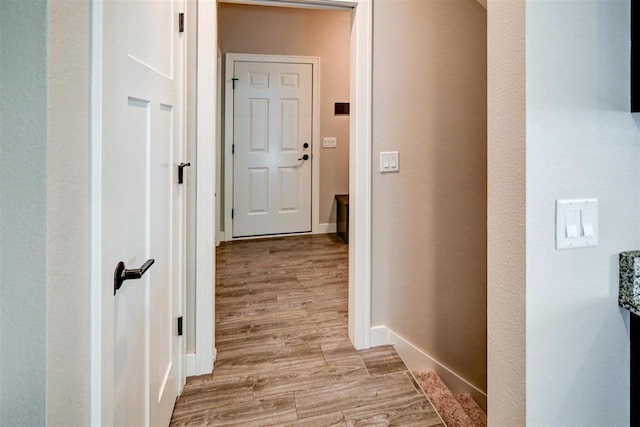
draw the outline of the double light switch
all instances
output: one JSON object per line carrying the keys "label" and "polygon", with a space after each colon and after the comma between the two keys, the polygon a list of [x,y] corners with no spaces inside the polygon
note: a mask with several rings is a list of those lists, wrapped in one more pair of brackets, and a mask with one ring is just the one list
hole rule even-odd
{"label": "double light switch", "polygon": [[593,246],[597,246],[598,242],[598,200],[594,198],[588,199],[556,200],[556,249],[569,249]]}
{"label": "double light switch", "polygon": [[399,172],[399,151],[392,151],[390,152],[380,152],[380,172],[384,173],[391,172]]}

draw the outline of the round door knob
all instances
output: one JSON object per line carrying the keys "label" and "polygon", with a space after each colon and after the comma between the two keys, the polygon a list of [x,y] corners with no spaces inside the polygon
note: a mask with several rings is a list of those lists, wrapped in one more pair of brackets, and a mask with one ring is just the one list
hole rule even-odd
{"label": "round door knob", "polygon": [[299,160],[303,160],[305,161],[309,159],[309,155],[308,154],[304,154],[303,157],[302,157],[297,160],[301,161]]}
{"label": "round door knob", "polygon": [[304,149],[307,149],[309,147],[309,143],[304,143],[303,146]]}

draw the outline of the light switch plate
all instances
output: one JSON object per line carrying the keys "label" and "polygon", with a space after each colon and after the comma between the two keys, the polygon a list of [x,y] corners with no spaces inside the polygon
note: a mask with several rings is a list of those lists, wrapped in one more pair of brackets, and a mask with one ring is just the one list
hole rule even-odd
{"label": "light switch plate", "polygon": [[337,138],[335,137],[324,137],[322,141],[322,147],[325,148],[336,148],[337,146]]}
{"label": "light switch plate", "polygon": [[578,199],[556,200],[556,249],[573,249],[586,247],[597,246],[598,242],[598,199],[594,198],[587,199]]}
{"label": "light switch plate", "polygon": [[380,152],[380,173],[399,172],[399,151],[392,151],[390,152]]}

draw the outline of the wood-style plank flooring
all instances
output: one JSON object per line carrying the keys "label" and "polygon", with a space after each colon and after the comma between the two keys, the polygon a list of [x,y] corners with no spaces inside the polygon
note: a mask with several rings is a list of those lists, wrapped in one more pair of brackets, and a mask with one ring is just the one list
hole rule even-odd
{"label": "wood-style plank flooring", "polygon": [[189,378],[182,395],[176,403],[171,425],[250,426],[443,426],[442,422],[392,346],[356,351],[347,337],[348,247],[333,235],[314,235],[231,242],[222,244],[217,251],[216,318],[216,346],[218,351],[213,374]]}

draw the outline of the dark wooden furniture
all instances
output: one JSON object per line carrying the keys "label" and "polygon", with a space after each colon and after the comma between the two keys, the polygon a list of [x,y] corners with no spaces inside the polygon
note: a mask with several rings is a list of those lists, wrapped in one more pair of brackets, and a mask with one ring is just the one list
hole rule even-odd
{"label": "dark wooden furniture", "polygon": [[335,195],[336,205],[336,222],[337,226],[336,233],[344,242],[348,244],[349,236],[349,194],[344,194],[342,195]]}

